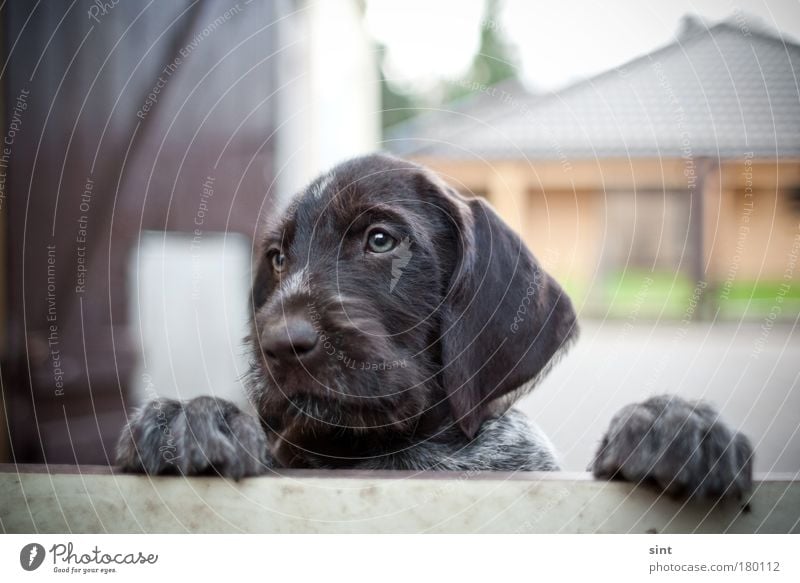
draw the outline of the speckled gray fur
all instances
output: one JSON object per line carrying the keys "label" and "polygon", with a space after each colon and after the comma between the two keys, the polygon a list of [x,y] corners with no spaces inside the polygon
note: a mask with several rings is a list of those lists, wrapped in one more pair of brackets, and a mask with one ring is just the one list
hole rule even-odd
{"label": "speckled gray fur", "polygon": [[[533,388],[577,337],[576,313],[568,297],[503,221],[482,200],[462,198],[421,166],[377,154],[346,162],[310,185],[267,230],[252,291],[251,370],[244,381],[258,418],[249,416],[227,401],[202,396],[187,402],[155,400],[133,414],[119,440],[117,462],[126,471],[154,474],[219,474],[237,479],[287,467],[475,471],[552,471],[560,468],[548,439],[512,404]],[[614,417],[591,466],[595,477],[651,484],[667,493],[694,498],[741,497],[751,488],[752,448],[746,437],[727,426],[709,405],[662,395],[624,408]],[[366,233],[377,223],[406,242],[401,270],[393,253],[368,254],[354,228]],[[292,334],[302,330],[309,344],[298,355]],[[275,248],[284,256],[285,267],[274,266]],[[371,209],[380,209],[380,215],[359,227]]]}

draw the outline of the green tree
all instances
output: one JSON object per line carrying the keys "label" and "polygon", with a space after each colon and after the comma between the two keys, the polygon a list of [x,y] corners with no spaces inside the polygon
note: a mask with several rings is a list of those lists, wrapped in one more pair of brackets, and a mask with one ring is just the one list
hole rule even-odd
{"label": "green tree", "polygon": [[496,84],[509,78],[517,77],[519,64],[516,47],[504,36],[500,23],[500,16],[502,9],[502,0],[487,0],[485,14],[481,29],[481,43],[477,54],[475,55],[469,75],[473,80],[490,85]]}
{"label": "green tree", "polygon": [[397,90],[386,77],[384,70],[384,66],[386,55],[386,49],[384,45],[379,44],[377,48],[381,91],[381,107],[382,127],[384,130],[389,127],[416,115],[416,108],[418,104],[414,96]]}
{"label": "green tree", "polygon": [[502,10],[502,0],[487,0],[480,32],[480,46],[474,57],[470,68],[460,83],[446,93],[449,100],[456,99],[464,96],[470,92],[469,87],[478,84],[488,86],[493,85],[511,78],[518,78],[519,61],[516,46],[506,38],[500,23],[500,18]]}
{"label": "green tree", "polygon": [[382,126],[384,130],[389,127],[416,115],[416,108],[423,104],[427,107],[435,107],[469,95],[476,84],[489,86],[511,78],[517,78],[519,61],[515,45],[507,39],[500,23],[500,17],[502,10],[502,0],[486,0],[486,4],[480,30],[480,45],[467,72],[458,83],[447,83],[443,80],[440,86],[429,95],[417,95],[406,93],[398,89],[386,77],[384,70],[386,51],[383,45],[377,46],[381,89],[382,109]]}

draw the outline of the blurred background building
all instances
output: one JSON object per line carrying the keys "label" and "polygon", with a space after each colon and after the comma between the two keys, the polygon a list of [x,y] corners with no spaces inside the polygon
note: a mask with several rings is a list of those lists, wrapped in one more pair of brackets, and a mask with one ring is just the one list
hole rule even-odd
{"label": "blurred background building", "polygon": [[245,404],[240,379],[247,365],[243,347],[252,256],[262,222],[313,176],[347,157],[381,149],[428,164],[467,196],[486,196],[570,293],[580,314],[584,332],[576,348],[521,406],[545,428],[572,470],[584,469],[609,418],[620,406],[662,391],[708,399],[755,439],[758,471],[800,472],[800,348],[796,330],[800,309],[797,260],[800,249],[800,18],[796,2],[715,1],[697,8],[682,0],[656,8],[625,0],[612,9],[571,0],[551,5],[483,0],[396,3],[385,0],[98,3],[87,1],[70,4],[10,2],[1,7],[3,147],[0,157],[0,302],[4,430],[0,432],[0,458],[19,462],[106,463],[129,408],[157,395],[184,398],[211,393]]}
{"label": "blurred background building", "polygon": [[[800,104],[796,74],[800,65],[800,47],[764,32],[743,32],[733,21],[708,27],[690,17],[672,43],[598,75],[545,95],[529,92],[514,78],[492,86],[473,84],[474,92],[448,108],[420,115],[388,129],[386,148],[435,168],[461,190],[486,197],[542,257],[587,313],[621,315],[629,308],[636,291],[650,278],[648,294],[639,311],[652,316],[679,317],[701,283],[702,316],[764,316],[783,281],[787,250],[791,250],[800,224]],[[796,286],[783,293],[782,316],[794,317],[800,308],[800,290]]]}

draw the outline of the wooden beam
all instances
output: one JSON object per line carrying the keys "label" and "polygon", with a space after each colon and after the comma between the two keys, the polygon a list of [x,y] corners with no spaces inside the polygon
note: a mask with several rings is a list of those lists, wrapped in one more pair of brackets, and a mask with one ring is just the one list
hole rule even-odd
{"label": "wooden beam", "polygon": [[682,502],[662,497],[649,489],[625,483],[594,481],[586,474],[552,473],[500,473],[293,471],[235,482],[213,477],[152,477],[117,474],[107,468],[17,467],[6,465],[0,469],[0,523],[4,532],[79,533],[259,532],[268,533],[394,532],[611,533],[767,532],[772,533],[800,532],[800,481],[792,481],[793,476],[765,476],[757,481],[746,512],[741,503],[731,502],[719,505]]}

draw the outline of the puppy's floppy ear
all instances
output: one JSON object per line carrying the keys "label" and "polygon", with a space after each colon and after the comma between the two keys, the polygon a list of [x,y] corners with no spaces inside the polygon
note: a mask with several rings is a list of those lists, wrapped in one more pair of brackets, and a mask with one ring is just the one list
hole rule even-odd
{"label": "puppy's floppy ear", "polygon": [[502,414],[525,390],[533,387],[555,355],[577,335],[576,316],[571,301],[555,280],[544,271],[522,241],[482,199],[465,199],[448,187],[440,184],[439,188],[458,230],[459,247],[447,297],[442,308],[441,338],[442,354],[442,379],[454,418],[467,436],[472,438],[486,419]]}

